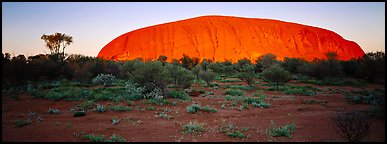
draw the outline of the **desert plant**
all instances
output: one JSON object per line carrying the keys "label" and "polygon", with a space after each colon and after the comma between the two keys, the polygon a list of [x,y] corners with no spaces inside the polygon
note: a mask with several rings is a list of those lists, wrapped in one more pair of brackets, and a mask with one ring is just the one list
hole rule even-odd
{"label": "desert plant", "polygon": [[295,124],[288,124],[290,125],[286,125],[278,128],[274,128],[270,129],[270,135],[276,137],[281,136],[285,136],[289,138],[291,138],[291,133],[294,132],[295,128],[296,128]]}
{"label": "desert plant", "polygon": [[214,81],[215,76],[216,76],[214,72],[210,69],[206,70],[208,71],[202,71],[199,73],[199,77],[205,81],[206,81],[207,86],[210,86],[210,83],[213,79]]}
{"label": "desert plant", "polygon": [[190,113],[193,114],[201,110],[202,109],[200,105],[198,104],[192,104],[186,108],[188,110],[186,111]]}
{"label": "desert plant", "polygon": [[110,139],[104,141],[107,142],[126,142],[128,141],[124,138],[118,135],[114,134],[110,137]]}
{"label": "desert plant", "polygon": [[82,139],[88,139],[92,142],[103,142],[105,140],[104,135],[98,135],[100,136],[92,134],[86,134],[88,135],[84,135],[83,134]]}
{"label": "desert plant", "polygon": [[32,122],[32,120],[30,119],[24,120],[20,120],[18,119],[14,121],[15,128],[16,127],[21,127],[30,125]]}
{"label": "desert plant", "polygon": [[183,92],[175,91],[176,90],[172,90],[168,92],[168,96],[174,98],[184,100],[191,100],[192,98],[190,96],[189,97],[187,93]]}
{"label": "desert plant", "polygon": [[340,113],[341,112],[336,113],[336,115],[331,117],[331,118],[334,122],[337,129],[337,133],[341,136],[345,138],[348,142],[359,142],[368,134],[368,130],[371,124],[371,120],[365,115],[358,112],[350,111],[352,112],[348,112]]}
{"label": "desert plant", "polygon": [[130,78],[133,82],[138,84],[142,87],[144,87],[144,93],[148,93],[152,91],[156,88],[157,88],[161,89],[162,93],[162,95],[164,95],[165,89],[170,82],[172,82],[172,80],[168,71],[163,65],[162,67],[162,62],[158,61],[147,61],[144,63],[141,62],[137,63],[133,66],[134,70],[131,74]]}
{"label": "desert plant", "polygon": [[238,96],[243,96],[244,95],[243,91],[239,90],[231,89],[229,89],[225,91],[225,95]]}
{"label": "desert plant", "polygon": [[256,102],[252,102],[251,104],[256,107],[262,108],[266,108],[270,107],[270,104],[263,101],[259,101],[258,103]]}
{"label": "desert plant", "polygon": [[145,94],[144,98],[147,99],[155,99],[160,100],[164,98],[163,94],[161,89],[156,87],[155,89],[154,89],[150,92],[146,94]]}
{"label": "desert plant", "polygon": [[89,100],[87,101],[82,102],[76,106],[80,108],[81,108],[85,110],[92,109],[96,106],[96,104],[94,100]]}
{"label": "desert plant", "polygon": [[111,122],[112,120],[112,124],[114,124],[114,125],[119,123],[120,121],[121,120],[115,117],[113,118],[112,118]]}
{"label": "desert plant", "polygon": [[84,110],[80,110],[82,111],[76,111],[73,113],[73,117],[79,117],[87,115],[86,114]]}
{"label": "desert plant", "polygon": [[254,67],[254,66],[250,64],[246,64],[239,69],[240,73],[236,76],[240,79],[244,81],[251,87],[253,87],[255,83],[254,78],[255,78]]}
{"label": "desert plant", "polygon": [[281,84],[288,83],[286,82],[290,81],[290,73],[278,65],[274,65],[267,69],[266,69],[262,72],[262,76],[266,79],[272,83],[275,83],[277,87],[275,88],[278,89],[278,85]]}
{"label": "desert plant", "polygon": [[200,123],[196,120],[192,121],[190,121],[190,122],[182,126],[182,128],[186,131],[183,133],[190,134],[195,134],[204,132],[204,128],[202,127],[206,124],[204,123]]}
{"label": "desert plant", "polygon": [[106,111],[104,107],[104,105],[99,105],[98,103],[96,110],[96,111],[101,112],[101,113]]}
{"label": "desert plant", "polygon": [[214,113],[218,111],[214,108],[212,108],[208,106],[204,106],[203,108],[202,106],[202,110],[206,112],[209,112]]}
{"label": "desert plant", "polygon": [[112,83],[115,78],[115,76],[111,74],[101,74],[103,73],[100,74],[93,79],[92,82],[94,84],[103,84],[104,86],[108,86],[112,84]]}
{"label": "desert plant", "polygon": [[60,114],[61,112],[57,109],[53,108],[49,108],[47,112],[50,114]]}
{"label": "desert plant", "polygon": [[243,138],[244,136],[244,134],[238,130],[235,131],[233,131],[226,134],[230,137],[236,137]]}
{"label": "desert plant", "polygon": [[222,104],[221,107],[221,109],[226,109],[226,105],[224,104]]}
{"label": "desert plant", "polygon": [[138,100],[143,98],[143,93],[145,90],[145,88],[143,87],[139,87],[138,84],[135,83],[129,80],[125,83],[125,87],[127,91],[127,97],[126,95],[125,99],[130,100]]}
{"label": "desert plant", "polygon": [[255,72],[261,72],[266,69],[272,66],[273,65],[280,63],[278,62],[280,61],[276,60],[276,55],[269,53],[258,57],[256,60],[255,68]]}
{"label": "desert plant", "polygon": [[109,106],[109,109],[112,111],[120,111],[118,112],[126,111],[130,111],[133,109],[127,106],[117,105],[114,106]]}
{"label": "desert plant", "polygon": [[162,112],[157,115],[155,116],[157,117],[167,119],[172,119],[173,117],[169,115],[164,112]]}
{"label": "desert plant", "polygon": [[195,78],[193,74],[188,70],[184,68],[177,65],[169,64],[167,65],[167,69],[173,82],[175,86],[176,90],[180,90],[182,89],[189,88],[193,82],[194,78]]}

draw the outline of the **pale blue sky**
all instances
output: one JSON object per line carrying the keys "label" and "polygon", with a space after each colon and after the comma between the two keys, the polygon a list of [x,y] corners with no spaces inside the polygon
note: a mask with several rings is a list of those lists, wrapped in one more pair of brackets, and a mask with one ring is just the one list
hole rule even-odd
{"label": "pale blue sky", "polygon": [[291,3],[281,2],[270,3],[268,2],[245,2],[241,3],[233,2],[190,2],[171,3],[163,2],[159,3],[155,2],[137,3],[131,2],[123,3],[115,2],[111,3],[103,2],[82,3],[78,2],[56,2],[46,3],[38,2],[32,3],[10,2],[2,2],[2,49],[3,53],[9,52],[13,55],[23,54],[29,56],[49,52],[44,43],[40,38],[44,34],[52,34],[56,32],[61,32],[73,36],[74,43],[66,49],[66,53],[81,54],[91,56],[96,56],[101,49],[113,39],[127,32],[141,28],[158,24],[180,20],[205,15],[216,15],[235,16],[251,18],[267,18],[313,26],[331,30],[337,33],[346,39],[354,41],[360,45],[365,52],[385,51],[385,2],[369,3],[327,2],[319,3],[313,2],[303,3],[289,2]]}

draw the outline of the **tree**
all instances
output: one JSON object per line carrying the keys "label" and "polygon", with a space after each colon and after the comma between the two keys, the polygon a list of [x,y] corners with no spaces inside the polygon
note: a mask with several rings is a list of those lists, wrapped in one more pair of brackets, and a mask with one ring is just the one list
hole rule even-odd
{"label": "tree", "polygon": [[195,57],[194,58],[190,58],[188,55],[184,54],[183,53],[183,58],[180,59],[181,65],[185,68],[189,70],[190,70],[199,63],[199,59]]}
{"label": "tree", "polygon": [[[61,61],[64,59],[65,55],[64,51],[66,47],[70,45],[73,41],[72,37],[68,35],[60,33],[57,32],[57,33],[49,35],[43,34],[41,37],[42,41],[43,39],[46,44],[46,47],[50,50],[51,54],[57,56],[54,58],[59,58],[57,59]],[[62,49],[62,53],[60,51],[61,47]],[[61,53],[62,55],[60,56]]]}
{"label": "tree", "polygon": [[196,80],[199,80],[199,74],[202,68],[202,66],[200,65],[196,65],[196,66],[191,69],[193,70],[191,70],[194,75],[196,76]]}
{"label": "tree", "polygon": [[371,52],[364,55],[360,65],[359,73],[368,81],[372,83],[373,82],[374,82],[376,78],[385,80],[384,79],[385,77],[385,53],[383,52],[379,52],[373,53],[375,52]]}
{"label": "tree", "polygon": [[282,65],[284,69],[295,74],[298,74],[299,72],[300,67],[305,63],[306,63],[308,62],[304,60],[299,58],[290,58],[286,57],[285,56],[284,61]]}
{"label": "tree", "polygon": [[133,67],[134,67],[134,71],[132,73],[131,77],[132,81],[138,84],[143,87],[145,87],[145,93],[148,93],[152,91],[157,88],[161,89],[164,95],[166,94],[165,91],[166,86],[171,82],[171,78],[166,68],[161,65],[163,64],[159,61],[148,61],[144,63],[135,63]]}
{"label": "tree", "polygon": [[278,85],[281,84],[288,83],[286,82],[290,81],[290,74],[289,72],[285,70],[277,64],[272,66],[267,69],[265,69],[262,73],[263,77],[272,83],[276,83],[276,88],[278,91]]}
{"label": "tree", "polygon": [[254,70],[254,66],[252,64],[248,63],[246,64],[245,64],[239,68],[240,73],[236,76],[240,79],[244,81],[250,86],[254,86],[255,82],[254,79],[255,75]]}
{"label": "tree", "polygon": [[262,72],[263,70],[268,68],[273,65],[280,62],[277,60],[276,59],[276,55],[269,53],[258,57],[256,60],[255,72]]}
{"label": "tree", "polygon": [[178,65],[169,64],[166,66],[171,78],[176,87],[176,90],[180,90],[185,88],[189,88],[193,82],[194,78],[193,74],[188,70]]}
{"label": "tree", "polygon": [[213,70],[209,69],[206,71],[202,71],[199,73],[199,77],[205,81],[206,81],[208,87],[209,85],[210,87],[210,83],[214,78],[215,80],[215,73],[211,71]]}
{"label": "tree", "polygon": [[167,59],[167,56],[162,55],[161,54],[157,60],[161,61],[163,65],[164,67]]}

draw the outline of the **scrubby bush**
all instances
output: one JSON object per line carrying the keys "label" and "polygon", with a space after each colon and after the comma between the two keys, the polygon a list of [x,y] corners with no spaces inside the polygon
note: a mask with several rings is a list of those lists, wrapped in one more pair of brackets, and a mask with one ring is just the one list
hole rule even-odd
{"label": "scrubby bush", "polygon": [[290,73],[278,65],[274,65],[267,69],[266,69],[262,72],[262,76],[267,80],[271,82],[276,84],[278,90],[278,85],[280,84],[284,84],[290,81]]}
{"label": "scrubby bush", "polygon": [[235,89],[229,89],[225,91],[225,95],[238,96],[243,96],[244,95],[243,91]]}
{"label": "scrubby bush", "polygon": [[115,78],[116,77],[111,74],[100,74],[92,80],[92,83],[95,84],[103,84],[105,86],[110,86]]}
{"label": "scrubby bush", "polygon": [[61,112],[57,109],[53,108],[49,108],[47,112],[50,114],[61,114]]}
{"label": "scrubby bush", "polygon": [[144,63],[135,63],[134,68],[135,69],[130,77],[133,82],[138,84],[142,87],[144,87],[144,93],[148,93],[154,90],[156,87],[161,89],[163,96],[167,85],[171,82],[171,78],[170,75],[165,67],[163,67],[161,62],[159,61],[148,61]]}
{"label": "scrubby bush", "polygon": [[79,117],[87,115],[86,114],[84,110],[80,110],[82,111],[76,111],[73,113],[73,117]]}
{"label": "scrubby bush", "polygon": [[365,115],[360,113],[351,111],[351,112],[340,113],[336,113],[336,115],[331,117],[331,118],[334,122],[337,129],[337,133],[341,136],[345,138],[348,142],[359,142],[368,134],[368,130],[371,124],[371,120]]}
{"label": "scrubby bush", "polygon": [[302,65],[307,63],[308,62],[304,60],[299,58],[291,58],[285,57],[282,66],[284,69],[295,74],[301,73],[299,71]]}
{"label": "scrubby bush", "polygon": [[126,83],[125,87],[127,91],[127,94],[125,98],[127,100],[138,100],[143,98],[143,94],[145,90],[145,88],[144,87],[140,87],[136,84],[129,80]]}
{"label": "scrubby bush", "polygon": [[294,124],[290,124],[288,125],[287,125],[277,128],[270,129],[270,135],[276,137],[281,136],[285,136],[289,138],[291,138],[291,133],[294,132],[294,131],[296,127]]}
{"label": "scrubby bush", "polygon": [[176,90],[179,90],[189,88],[193,82],[194,78],[194,75],[188,70],[184,68],[177,65],[169,64],[168,63],[167,68],[169,73],[172,80],[176,87]]}
{"label": "scrubby bush", "polygon": [[250,86],[254,86],[255,83],[254,78],[255,78],[254,67],[253,65],[249,63],[246,63],[241,66],[240,67],[239,69],[240,73],[236,76],[240,79],[244,81]]}
{"label": "scrubby bush", "polygon": [[106,111],[104,107],[104,105],[99,105],[98,103],[96,110],[96,111],[101,112],[101,113]]}
{"label": "scrubby bush", "polygon": [[191,105],[186,108],[188,110],[186,111],[190,113],[193,114],[201,110],[202,109],[200,105],[198,104],[193,104]]}
{"label": "scrubby bush", "polygon": [[208,106],[204,106],[203,108],[202,106],[202,110],[205,112],[209,112],[214,113],[218,111],[214,108],[212,108]]}
{"label": "scrubby bush", "polygon": [[204,132],[204,128],[202,127],[206,124],[204,123],[200,123],[196,120],[192,121],[190,121],[190,122],[182,126],[182,127],[185,131],[185,133],[190,134],[196,134]]}
{"label": "scrubby bush", "polygon": [[206,70],[208,71],[202,71],[199,73],[199,77],[205,81],[206,81],[208,87],[209,85],[210,87],[210,83],[213,79],[214,81],[215,76],[216,76],[214,72],[213,73],[211,69]]}
{"label": "scrubby bush", "polygon": [[256,60],[255,68],[255,72],[261,72],[266,69],[272,66],[273,65],[280,63],[278,62],[280,61],[276,60],[276,55],[270,53],[263,55],[259,56]]}
{"label": "scrubby bush", "polygon": [[190,70],[194,67],[199,63],[199,59],[194,57],[195,58],[190,58],[188,55],[184,54],[183,53],[183,58],[180,59],[181,65],[185,68]]}
{"label": "scrubby bush", "polygon": [[168,92],[168,96],[174,98],[184,100],[189,100],[193,99],[186,93],[184,92],[174,91],[176,90],[172,90]]}

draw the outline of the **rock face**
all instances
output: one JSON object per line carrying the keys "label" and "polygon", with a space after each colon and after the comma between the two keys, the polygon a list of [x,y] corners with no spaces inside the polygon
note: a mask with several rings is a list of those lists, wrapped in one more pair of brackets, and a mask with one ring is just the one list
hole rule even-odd
{"label": "rock face", "polygon": [[155,60],[161,55],[167,56],[169,63],[173,59],[181,59],[184,53],[191,57],[196,57],[201,60],[208,59],[215,61],[222,61],[229,60],[236,63],[239,59],[246,58],[255,61],[257,57],[269,53],[275,54],[279,59],[283,59],[284,57],[303,58],[310,61],[316,58],[325,58],[325,53],[330,51],[337,52],[339,60],[347,60],[353,57],[361,57],[364,53],[360,46],[354,42],[343,39],[341,36],[331,31],[320,28],[275,20],[252,18],[247,18],[224,16],[204,16],[147,27],[129,32],[118,37],[105,46],[99,53],[97,57],[112,60],[130,60],[138,58],[142,58],[145,60]]}

